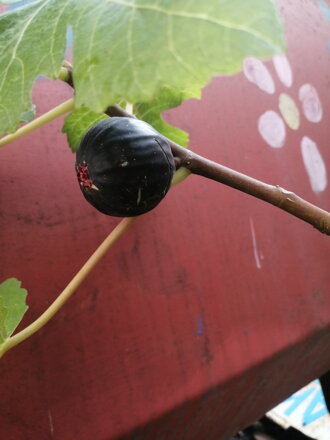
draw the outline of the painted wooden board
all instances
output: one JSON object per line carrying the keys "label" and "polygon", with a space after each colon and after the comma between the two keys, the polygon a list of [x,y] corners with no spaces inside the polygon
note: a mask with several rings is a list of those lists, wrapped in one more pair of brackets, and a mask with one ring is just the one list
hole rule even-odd
{"label": "painted wooden board", "polygon": [[[12,440],[57,439],[61,440],[160,439],[201,440],[224,439],[255,420],[298,389],[330,368],[330,240],[308,225],[271,206],[219,184],[197,177],[192,177],[170,192],[157,209],[140,218],[104,259],[62,311],[40,332],[4,357],[0,363],[0,437]],[[294,191],[325,209],[330,211],[330,109],[330,36],[329,5],[326,1],[284,0],[279,3],[285,22],[288,45],[287,56],[264,62],[247,60],[242,73],[232,77],[214,78],[204,90],[201,100],[190,100],[177,109],[166,112],[166,119],[189,132],[191,149],[223,164],[265,181]],[[61,131],[62,119],[0,150],[0,244],[0,279],[16,276],[29,291],[29,311],[23,323],[28,324],[47,307],[119,220],[101,215],[87,204],[81,195],[74,172],[74,158]],[[37,83],[34,91],[38,114],[67,99],[72,94],[68,86],[42,80]]]}

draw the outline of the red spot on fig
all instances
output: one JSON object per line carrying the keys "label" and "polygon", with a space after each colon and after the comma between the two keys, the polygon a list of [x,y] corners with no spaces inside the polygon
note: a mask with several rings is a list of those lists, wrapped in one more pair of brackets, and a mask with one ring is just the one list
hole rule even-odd
{"label": "red spot on fig", "polygon": [[82,186],[85,188],[90,188],[94,185],[93,184],[89,176],[87,164],[84,162],[80,164],[79,164],[76,169],[78,180],[81,186]]}

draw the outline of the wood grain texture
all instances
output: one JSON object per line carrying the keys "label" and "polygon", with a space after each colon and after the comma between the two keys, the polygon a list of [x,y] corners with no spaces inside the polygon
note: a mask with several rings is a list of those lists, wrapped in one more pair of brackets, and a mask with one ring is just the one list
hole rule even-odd
{"label": "wood grain texture", "polygon": [[[40,332],[5,356],[0,363],[0,436],[9,440],[55,439],[62,440],[109,440],[122,438],[160,440],[228,439],[231,434],[254,421],[292,392],[330,368],[330,240],[297,219],[273,207],[217,183],[194,176],[172,189],[157,209],[140,218],[103,260],[61,312]],[[288,91],[277,78],[271,62],[266,63],[276,84],[276,93],[268,96],[240,75],[213,79],[205,89],[201,101],[192,100],[167,113],[165,118],[190,132],[190,148],[200,154],[258,179],[290,189],[326,210],[330,210],[330,188],[317,195],[311,189],[299,150],[301,136],[309,136],[317,143],[330,173],[329,127],[330,123],[329,54],[326,47],[329,25],[315,2],[282,0],[280,4],[286,21],[289,60],[293,71],[293,85]],[[118,221],[94,211],[81,196],[74,170],[74,158],[61,131],[61,121],[57,121],[0,151],[0,244],[0,279],[16,276],[29,291],[30,308],[23,324],[29,323],[44,310]],[[264,110],[277,109],[279,95],[284,89],[298,102],[299,86],[310,81],[319,91],[324,111],[323,120],[318,124],[312,124],[302,117],[299,131],[288,130],[284,148],[269,148],[257,132],[257,120]],[[64,84],[51,85],[45,80],[37,84],[34,92],[39,114],[70,97],[70,88]]]}

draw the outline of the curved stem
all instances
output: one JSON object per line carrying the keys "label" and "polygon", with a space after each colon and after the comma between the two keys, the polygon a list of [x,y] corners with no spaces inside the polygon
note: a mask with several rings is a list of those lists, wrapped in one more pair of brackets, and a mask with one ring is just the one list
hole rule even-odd
{"label": "curved stem", "polygon": [[31,336],[44,326],[61,308],[80,285],[95,266],[108,250],[118,239],[134,221],[137,217],[132,217],[130,218],[124,218],[112,231],[91,256],[74,277],[61,293],[42,315],[40,315],[37,319],[24,329],[5,341],[0,348],[0,357],[7,351]]}
{"label": "curved stem", "polygon": [[73,73],[72,64],[66,60],[64,60],[61,67],[59,74],[57,79],[58,79],[65,82],[71,86],[72,87],[74,87],[73,80]]}
{"label": "curved stem", "polygon": [[277,185],[276,186],[268,184],[216,163],[192,152],[177,145],[173,145],[173,149],[180,158],[180,165],[186,168],[192,173],[214,180],[258,198],[275,206],[293,215],[310,224],[321,232],[330,235],[330,213],[310,203],[298,196],[294,193],[286,190]]}
{"label": "curved stem", "polygon": [[71,111],[74,109],[74,97],[68,100],[27,124],[18,129],[17,131],[4,137],[0,139],[0,147],[4,146],[15,140],[20,138],[25,135],[31,132],[62,115]]}
{"label": "curved stem", "polygon": [[63,66],[60,69],[60,71],[57,79],[65,82],[69,84],[70,76],[70,71],[67,67]]}
{"label": "curved stem", "polygon": [[[279,186],[270,185],[207,159],[181,146],[166,138],[170,145],[178,169],[177,172],[183,167],[183,176],[187,174],[187,170],[193,173],[216,181],[251,195],[275,206],[293,215],[310,224],[321,232],[330,235],[330,213],[308,202],[290,191],[284,189]],[[110,116],[135,117],[117,105],[108,108],[106,112]]]}
{"label": "curved stem", "polygon": [[176,170],[172,179],[171,185],[172,187],[182,182],[190,175],[191,175],[191,171],[186,168],[182,166]]}

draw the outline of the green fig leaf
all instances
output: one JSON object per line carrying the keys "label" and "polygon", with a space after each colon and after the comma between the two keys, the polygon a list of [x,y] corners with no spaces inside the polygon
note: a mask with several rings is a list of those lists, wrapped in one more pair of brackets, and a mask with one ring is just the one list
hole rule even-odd
{"label": "green fig leaf", "polygon": [[14,278],[9,278],[0,284],[0,345],[8,338],[10,337],[22,319],[28,307],[25,302],[27,294],[27,291],[21,287],[21,282]]}
{"label": "green fig leaf", "polygon": [[33,120],[35,116],[36,108],[36,106],[34,105],[32,105],[31,109],[27,111],[22,113],[20,118],[20,122],[27,123]]}
{"label": "green fig leaf", "polygon": [[70,113],[65,119],[64,124],[62,130],[67,135],[67,139],[72,152],[76,152],[78,148],[82,138],[88,129],[90,128],[98,122],[109,117],[103,113],[101,114],[96,113],[85,107],[82,107]]}
{"label": "green fig leaf", "polygon": [[201,89],[214,74],[233,74],[241,70],[243,59],[247,56],[266,58],[284,50],[284,33],[274,0],[209,0],[204,2],[200,0],[142,0],[35,0],[25,5],[8,11],[0,15],[0,132],[10,132],[16,129],[22,113],[31,109],[31,89],[38,75],[54,78],[58,77],[66,48],[66,35],[69,27],[73,32],[73,59],[76,108],[85,106],[99,114],[109,106],[124,99],[129,102],[149,102],[156,98],[163,86],[167,86],[183,92],[185,96],[198,97]]}
{"label": "green fig leaf", "polygon": [[151,125],[164,136],[170,139],[180,145],[186,147],[188,143],[188,134],[184,131],[169,124],[164,121],[161,114],[164,110],[176,107],[185,99],[185,94],[182,92],[166,86],[161,88],[161,89],[155,99],[149,102],[134,104],[134,114],[139,118],[147,122]]}

